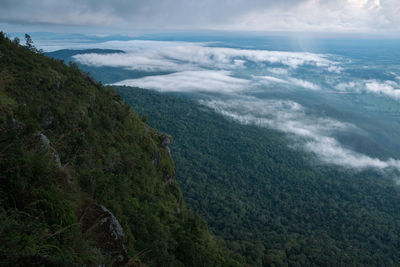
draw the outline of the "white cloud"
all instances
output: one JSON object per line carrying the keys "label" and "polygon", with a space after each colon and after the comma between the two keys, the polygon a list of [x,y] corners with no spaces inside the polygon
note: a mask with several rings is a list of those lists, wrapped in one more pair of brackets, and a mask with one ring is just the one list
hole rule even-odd
{"label": "white cloud", "polygon": [[202,101],[201,103],[212,108],[216,111],[227,117],[244,124],[272,128],[288,134],[296,138],[296,143],[300,145],[305,150],[312,153],[320,160],[326,163],[359,169],[372,168],[382,169],[393,168],[400,170],[400,161],[393,159],[385,161],[355,152],[342,146],[336,139],[332,137],[335,132],[346,131],[361,131],[352,124],[344,123],[328,118],[317,117],[307,114],[307,110],[302,106],[296,102],[284,100],[262,100],[251,98],[244,98],[225,101],[218,100],[206,101]]}
{"label": "white cloud", "polygon": [[100,66],[104,66],[115,67],[134,70],[149,71],[174,71],[186,69],[188,70],[196,68],[187,64],[183,65],[168,59],[158,57],[157,55],[151,56],[152,53],[136,53],[120,54],[122,53],[104,54],[89,53],[87,54],[83,54],[75,55],[73,58],[80,63],[86,65],[99,67]]}
{"label": "white cloud", "polygon": [[314,90],[320,90],[320,87],[317,85],[311,82],[305,80],[293,78],[290,78],[290,80],[294,85],[302,87],[307,89]]}
{"label": "white cloud", "polygon": [[395,32],[400,30],[400,10],[398,0],[386,0],[382,1],[372,0],[323,0],[307,0],[301,1],[285,10],[267,7],[263,9],[262,8],[244,14],[236,20],[234,27],[238,29],[246,29],[250,28],[260,30],[269,30],[273,29],[293,31],[335,32]]}
{"label": "white cloud", "polygon": [[301,87],[310,90],[320,90],[319,86],[311,82],[305,80],[294,78],[290,78],[290,77],[286,80],[278,78],[271,76],[254,76],[253,74],[252,78],[256,81],[253,81],[256,83],[267,84],[267,85],[272,83],[289,84],[299,87]]}
{"label": "white cloud", "polygon": [[[330,60],[328,55],[303,52],[288,52],[261,50],[241,49],[217,47],[209,47],[202,43],[169,42],[157,41],[119,41],[117,42],[107,42],[96,46],[100,48],[116,48],[126,50],[127,54],[83,54],[74,56],[75,60],[83,64],[98,66],[104,66],[123,67],[128,69],[149,70],[168,70],[172,71],[195,70],[201,68],[208,69],[232,70],[245,68],[246,62],[250,62],[258,64],[277,65],[287,67],[294,69],[303,65],[309,65],[324,68],[329,71],[336,71],[340,63]],[[284,73],[283,68],[272,68],[272,71]]]}
{"label": "white cloud", "polygon": [[251,85],[249,80],[241,79],[230,76],[230,72],[226,71],[217,71],[203,70],[201,71],[186,71],[165,75],[152,76],[136,79],[125,80],[114,84],[115,85],[120,85],[131,86],[152,89],[164,92],[200,92],[232,93],[237,92],[247,89],[246,88]]}
{"label": "white cloud", "polygon": [[268,84],[273,83],[279,83],[288,84],[289,82],[285,80],[271,76],[254,76],[253,74],[252,78],[262,83]]}
{"label": "white cloud", "polygon": [[330,72],[334,73],[338,73],[338,74],[342,72],[344,69],[343,67],[336,65],[331,65],[329,66],[328,66],[327,70]]}
{"label": "white cloud", "polygon": [[371,80],[365,83],[365,90],[376,94],[383,94],[398,100],[400,99],[400,87],[396,82],[390,81],[379,82],[375,80]]}
{"label": "white cloud", "polygon": [[400,101],[400,84],[394,81],[386,80],[388,81],[368,80],[362,80],[360,81],[354,81],[346,83],[341,83],[336,86],[337,89],[342,91],[359,92],[366,92],[381,95],[387,96]]}
{"label": "white cloud", "polygon": [[278,75],[286,75],[288,74],[288,70],[287,69],[279,68],[268,68],[267,70],[272,73]]}

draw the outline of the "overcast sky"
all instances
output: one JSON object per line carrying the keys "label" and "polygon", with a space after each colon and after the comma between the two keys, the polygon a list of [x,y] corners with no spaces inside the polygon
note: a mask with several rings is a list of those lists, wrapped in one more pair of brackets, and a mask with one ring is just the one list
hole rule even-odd
{"label": "overcast sky", "polygon": [[201,29],[226,30],[324,32],[351,32],[400,34],[400,0],[70,0],[66,1],[50,0],[1,0],[0,9],[0,25],[10,28],[14,27],[33,26],[38,30],[59,29],[68,26],[76,26],[75,29],[102,28],[113,31],[126,32],[145,29],[152,30],[188,30]]}

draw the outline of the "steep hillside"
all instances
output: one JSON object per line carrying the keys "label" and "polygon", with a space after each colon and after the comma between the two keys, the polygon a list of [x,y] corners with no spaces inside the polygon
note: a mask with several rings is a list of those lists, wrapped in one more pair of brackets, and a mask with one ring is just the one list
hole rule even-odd
{"label": "steep hillside", "polygon": [[372,170],[356,171],[332,165],[323,165],[302,151],[289,147],[287,138],[279,132],[269,129],[243,125],[231,121],[194,101],[186,99],[181,95],[168,95],[142,89],[129,87],[116,87],[122,96],[136,111],[145,113],[149,124],[172,134],[176,141],[170,147],[176,163],[177,179],[183,191],[184,197],[190,207],[200,213],[207,221],[213,233],[226,241],[228,247],[246,257],[247,263],[253,266],[398,266],[400,261],[400,187],[384,173]]}
{"label": "steep hillside", "polygon": [[238,265],[212,239],[203,220],[185,207],[180,190],[175,180],[174,165],[169,153],[170,136],[151,128],[139,118],[112,88],[103,87],[75,66],[68,67],[60,61],[35,53],[35,49],[19,45],[17,40],[11,41],[1,33],[0,38],[0,266],[47,265],[77,266],[122,265],[141,266],[148,263],[157,266],[224,266]]}

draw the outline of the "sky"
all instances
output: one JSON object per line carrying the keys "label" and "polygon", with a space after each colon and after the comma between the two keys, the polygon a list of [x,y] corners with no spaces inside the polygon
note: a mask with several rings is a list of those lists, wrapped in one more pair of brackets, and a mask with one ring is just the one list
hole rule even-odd
{"label": "sky", "polygon": [[65,31],[86,32],[100,29],[105,32],[132,33],[139,30],[218,30],[241,31],[273,31],[296,32],[369,33],[375,34],[381,33],[400,36],[400,5],[399,0],[253,0],[114,0],[71,0],[67,1],[47,0],[2,0],[0,7],[0,27],[7,32],[26,29],[41,31]]}

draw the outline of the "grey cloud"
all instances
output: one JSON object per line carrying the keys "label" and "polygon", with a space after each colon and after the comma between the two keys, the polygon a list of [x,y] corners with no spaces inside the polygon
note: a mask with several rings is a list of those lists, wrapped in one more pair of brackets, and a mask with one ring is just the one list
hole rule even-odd
{"label": "grey cloud", "polygon": [[81,0],[59,1],[39,0],[35,1],[21,0],[3,0],[0,7],[0,21],[5,22],[62,24],[67,25],[93,25],[101,27],[109,26],[119,30],[136,29],[220,29],[243,30],[272,30],[357,31],[366,31],[370,29],[381,30],[399,30],[400,24],[400,10],[397,0],[327,0],[323,1],[307,0],[222,0],[218,1],[212,0],[158,0],[136,1],[118,0],[113,1],[105,0]]}
{"label": "grey cloud", "polygon": [[280,6],[288,3],[294,4],[305,0],[267,1],[256,0],[250,1],[237,0],[233,1],[223,0],[218,2],[211,0],[198,1],[192,0],[166,0],[162,1],[158,0],[137,1],[116,0],[112,1],[106,0],[86,0],[52,1],[40,0],[36,1],[20,0],[11,1],[6,0],[2,2],[0,9],[0,19],[5,22],[10,21],[18,21],[22,23],[43,22],[58,24],[88,24],[87,19],[97,15],[103,17],[103,19],[94,20],[92,24],[96,24],[102,21],[115,21],[124,22],[132,26],[147,27],[169,25],[201,25],[225,22],[228,22],[244,12],[275,6]]}

